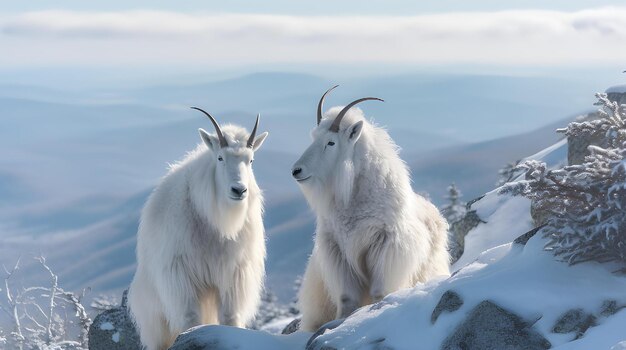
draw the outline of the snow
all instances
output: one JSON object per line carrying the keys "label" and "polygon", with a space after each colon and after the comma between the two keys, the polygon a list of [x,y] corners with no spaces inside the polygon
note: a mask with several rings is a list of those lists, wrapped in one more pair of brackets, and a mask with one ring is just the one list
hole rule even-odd
{"label": "snow", "polygon": [[[529,213],[530,203],[527,199],[519,197],[500,196],[494,191],[485,195],[485,197],[474,204],[472,208],[476,210],[479,217],[488,223],[481,224],[469,232],[466,237],[464,253],[458,261],[452,266],[452,270],[455,271],[474,260],[483,252],[487,250],[512,241],[519,236],[533,228],[532,221],[530,214],[526,215],[518,215],[518,213]],[[511,221],[512,216],[517,218]]]}
{"label": "snow", "polygon": [[609,350],[626,350],[626,341],[622,341],[617,344],[616,344]]}
{"label": "snow", "polygon": [[112,323],[110,322],[105,322],[101,324],[100,327],[101,330],[113,330],[115,329]]}
{"label": "snow", "polygon": [[112,339],[115,343],[119,343],[120,338],[120,334],[119,332],[115,332],[112,336]]}

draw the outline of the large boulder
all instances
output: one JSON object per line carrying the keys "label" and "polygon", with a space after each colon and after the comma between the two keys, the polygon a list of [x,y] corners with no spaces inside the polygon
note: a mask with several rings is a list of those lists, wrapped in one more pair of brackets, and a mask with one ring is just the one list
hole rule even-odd
{"label": "large boulder", "polygon": [[127,291],[125,291],[122,298],[122,303],[119,307],[104,311],[95,318],[89,329],[89,350],[142,350],[141,343],[132,318],[127,307]]}
{"label": "large boulder", "polygon": [[551,343],[546,339],[527,322],[517,315],[505,309],[490,301],[483,301],[472,310],[467,317],[443,342],[441,349],[446,350],[541,350],[551,348]]}

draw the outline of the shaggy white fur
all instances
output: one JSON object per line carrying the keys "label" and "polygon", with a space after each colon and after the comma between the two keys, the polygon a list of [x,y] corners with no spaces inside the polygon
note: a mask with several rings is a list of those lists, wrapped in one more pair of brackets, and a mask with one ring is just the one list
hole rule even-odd
{"label": "shaggy white fur", "polygon": [[[139,330],[142,343],[149,350],[167,349],[179,333],[199,324],[224,324],[242,327],[253,318],[259,303],[264,275],[265,243],[262,216],[263,198],[250,167],[253,155],[263,142],[268,133],[257,136],[252,149],[245,146],[249,135],[245,129],[227,124],[222,129],[229,146],[221,149],[217,137],[201,129],[200,133],[204,142],[177,164],[172,165],[169,172],[150,196],[142,212],[137,245],[137,270],[130,288],[129,305]],[[237,186],[248,189],[241,195],[234,198],[233,189]]]}
{"label": "shaggy white fur", "polygon": [[359,109],[351,108],[343,119],[338,133],[329,131],[329,127],[341,109],[337,107],[330,110],[312,133],[313,142],[294,166],[294,175],[309,203],[318,216],[314,248],[305,273],[299,296],[303,330],[312,331],[332,319],[345,317],[361,306],[378,301],[391,292],[410,287],[439,275],[449,275],[449,255],[447,251],[447,223],[435,206],[412,191],[408,167],[398,156],[398,148],[385,130],[367,121]]}

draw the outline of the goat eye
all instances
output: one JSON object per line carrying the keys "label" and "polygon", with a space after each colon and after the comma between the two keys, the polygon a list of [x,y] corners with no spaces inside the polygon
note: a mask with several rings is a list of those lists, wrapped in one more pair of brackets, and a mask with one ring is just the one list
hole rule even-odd
{"label": "goat eye", "polygon": [[250,164],[252,164],[254,160],[252,158],[250,161]]}
{"label": "goat eye", "polygon": [[332,141],[329,141],[327,145],[332,146],[336,144]]}
{"label": "goat eye", "polygon": [[223,160],[222,156],[218,156],[218,160],[220,161],[224,161]]}

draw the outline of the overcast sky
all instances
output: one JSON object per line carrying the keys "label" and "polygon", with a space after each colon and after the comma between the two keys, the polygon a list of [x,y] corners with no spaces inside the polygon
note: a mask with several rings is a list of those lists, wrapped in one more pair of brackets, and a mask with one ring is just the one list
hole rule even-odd
{"label": "overcast sky", "polygon": [[111,11],[145,9],[187,12],[192,11],[279,14],[304,15],[361,15],[365,14],[376,15],[412,15],[437,12],[480,11],[490,11],[520,9],[544,9],[568,11],[607,6],[619,6],[624,0],[472,0],[436,0],[431,1],[417,0],[338,0],[271,0],[267,1],[247,0],[214,1],[200,0],[181,0],[177,1],[165,0],[119,0],[97,1],[73,0],[54,1],[46,0],[30,0],[28,1],[7,1],[1,5],[2,12],[17,12],[54,9],[100,11]]}
{"label": "overcast sky", "polygon": [[105,2],[65,1],[52,6],[50,1],[29,0],[3,3],[0,19],[0,64],[4,68],[67,65],[98,66],[175,65],[248,66],[258,64],[357,64],[447,65],[472,64],[481,65],[562,66],[615,65],[626,64],[626,4],[620,7],[618,1],[555,0],[551,1],[453,0],[431,1],[368,1],[366,6],[360,1],[223,1],[208,4],[204,1],[109,1]]}

